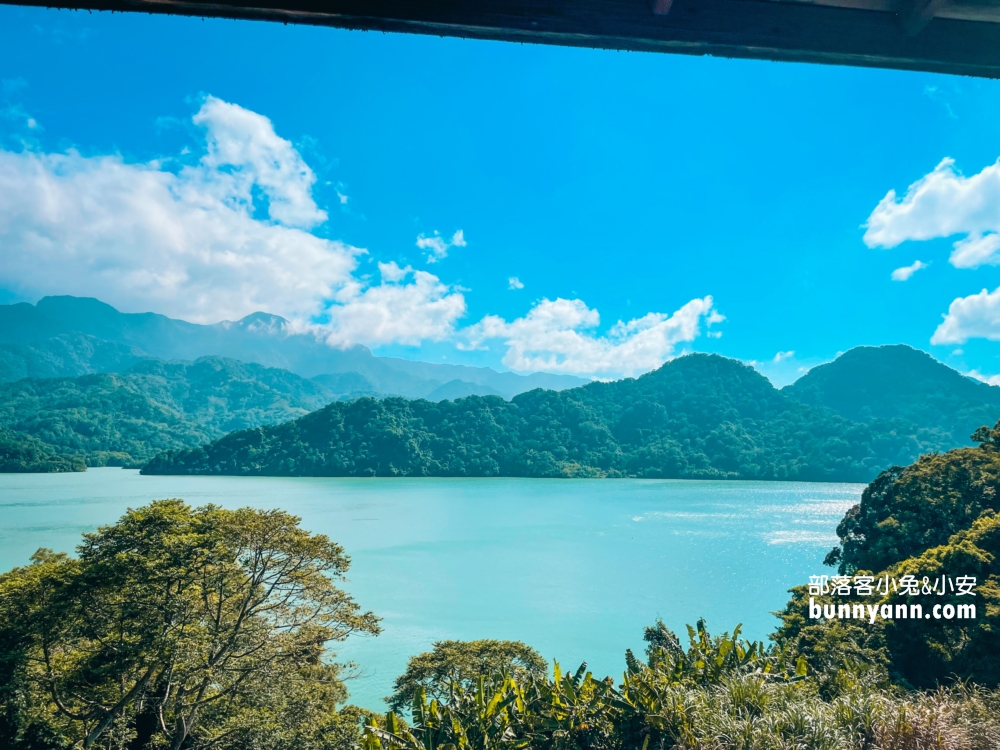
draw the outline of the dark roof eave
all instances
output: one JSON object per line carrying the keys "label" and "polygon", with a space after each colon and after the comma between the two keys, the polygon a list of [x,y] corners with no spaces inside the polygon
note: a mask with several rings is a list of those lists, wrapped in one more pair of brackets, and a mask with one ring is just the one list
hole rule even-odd
{"label": "dark roof eave", "polygon": [[896,13],[771,0],[675,0],[667,16],[654,15],[649,0],[269,0],[232,0],[228,2],[179,0],[13,0],[18,5],[263,20],[365,30],[399,32],[569,46],[889,68],[1000,78],[1000,23],[935,18],[916,35],[906,35]]}

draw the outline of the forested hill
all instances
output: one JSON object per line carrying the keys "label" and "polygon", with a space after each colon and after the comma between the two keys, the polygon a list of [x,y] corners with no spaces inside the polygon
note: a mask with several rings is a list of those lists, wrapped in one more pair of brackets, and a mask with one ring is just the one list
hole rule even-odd
{"label": "forested hill", "polygon": [[69,467],[112,465],[140,466],[161,451],[200,445],[234,430],[287,421],[309,413],[333,399],[320,385],[283,370],[217,357],[206,357],[193,362],[141,361],[120,374],[95,374],[72,378],[32,379],[0,384],[0,430],[5,428],[0,453],[0,471],[62,471]]}
{"label": "forested hill", "polygon": [[310,476],[611,476],[869,481],[887,466],[909,463],[930,446],[923,432],[898,433],[891,422],[876,419],[867,424],[849,420],[824,407],[805,404],[774,388],[768,380],[747,365],[715,355],[692,354],[672,361],[637,379],[587,385],[559,392],[537,390],[519,395],[509,402],[497,397],[475,396],[444,402],[363,399],[335,403],[290,423],[236,432],[203,447],[163,454],[143,468],[147,474],[303,475]]}
{"label": "forested hill", "polygon": [[41,441],[27,434],[19,433],[0,427],[0,473],[41,473],[83,471],[87,468],[84,460],[80,457],[57,454],[52,448]]}
{"label": "forested hill", "polygon": [[870,422],[875,419],[898,420],[897,431],[914,432],[918,425],[924,430],[925,439],[937,450],[947,450],[954,447],[971,444],[970,434],[984,424],[992,425],[1000,415],[1000,389],[963,375],[923,352],[904,345],[874,347],[856,347],[841,355],[833,362],[815,367],[793,384],[784,388],[782,392],[806,404],[829,407],[845,418],[862,422]]}

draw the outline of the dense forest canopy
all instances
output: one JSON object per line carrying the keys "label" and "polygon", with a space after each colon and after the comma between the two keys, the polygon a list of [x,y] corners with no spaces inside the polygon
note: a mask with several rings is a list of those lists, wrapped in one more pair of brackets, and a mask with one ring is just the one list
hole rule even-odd
{"label": "dense forest canopy", "polygon": [[716,355],[693,354],[676,359],[637,379],[594,383],[560,392],[535,390],[506,401],[495,397],[472,397],[442,402],[361,399],[333,404],[291,423],[236,432],[204,447],[160,455],[143,470],[149,473],[350,476],[608,476],[868,481],[888,465],[910,462],[923,452],[937,448],[937,435],[905,423],[875,418],[868,424],[850,421],[825,407],[803,404],[780,391],[750,366]]}
{"label": "dense forest canopy", "polygon": [[41,473],[75,471],[83,471],[87,468],[84,461],[81,457],[61,455],[54,452],[50,446],[29,435],[19,433],[0,427],[0,473]]}
{"label": "dense forest canopy", "polygon": [[940,454],[926,455],[907,467],[893,467],[880,474],[863,492],[861,502],[849,511],[836,530],[842,542],[828,557],[830,564],[837,564],[843,573],[852,573],[858,570],[883,570],[899,560],[919,555],[929,548],[945,544],[951,536],[969,527],[983,512],[1000,510],[1000,455],[992,448],[963,448]]}
{"label": "dense forest canopy", "polygon": [[50,452],[85,460],[91,466],[113,465],[140,466],[162,450],[200,445],[236,429],[291,420],[312,411],[332,399],[324,387],[284,370],[209,356],[192,363],[143,360],[119,374],[93,374],[74,378],[26,379],[11,383],[0,383],[0,425],[17,433],[27,446],[28,437],[46,444]]}
{"label": "dense forest canopy", "polygon": [[[807,614],[810,598],[826,604],[862,601],[857,597],[811,596],[804,586],[793,590],[792,600],[781,614],[782,624],[774,637],[778,644],[804,652],[815,670],[847,657],[862,663],[883,665],[896,683],[929,688],[957,677],[992,686],[1000,685],[1000,518],[997,491],[1000,480],[1000,422],[993,428],[984,427],[974,433],[980,447],[956,449],[941,455],[924,456],[910,466],[889,468],[866,487],[860,503],[850,509],[836,530],[842,543],[827,555],[826,564],[836,565],[841,576],[865,575],[898,580],[909,574],[924,582],[969,575],[976,580],[975,597],[963,597],[942,588],[933,603],[957,605],[972,602],[976,608],[975,619],[929,623],[902,620],[869,622],[812,620]],[[881,593],[879,604],[905,605],[928,600],[897,589]]]}

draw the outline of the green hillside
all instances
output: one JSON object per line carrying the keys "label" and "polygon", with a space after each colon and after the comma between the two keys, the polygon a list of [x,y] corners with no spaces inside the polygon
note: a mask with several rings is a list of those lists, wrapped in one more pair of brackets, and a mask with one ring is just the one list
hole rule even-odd
{"label": "green hillside", "polygon": [[927,448],[922,434],[896,432],[893,425],[878,419],[867,425],[845,419],[829,409],[802,404],[779,391],[751,367],[719,356],[697,354],[679,358],[640,378],[592,384],[559,392],[538,390],[519,395],[509,402],[497,397],[471,397],[443,402],[361,399],[333,404],[288,424],[238,431],[204,447],[161,455],[143,469],[148,474],[188,474],[359,476],[610,476],[868,481],[887,466],[909,463]]}
{"label": "green hillside", "polygon": [[83,460],[77,457],[56,454],[51,447],[31,436],[0,427],[0,473],[43,473],[77,471],[83,471],[87,468]]}
{"label": "green hillside", "polygon": [[331,399],[324,387],[282,370],[210,356],[191,363],[144,360],[119,374],[93,374],[74,378],[28,379],[0,385],[0,426],[35,438],[59,455],[84,457],[89,465],[141,465],[161,451],[196,446],[233,431],[297,418],[318,408]]}
{"label": "green hillside", "polygon": [[970,434],[982,424],[993,424],[1000,415],[1000,387],[991,386],[963,375],[923,352],[904,345],[876,347],[857,347],[839,356],[834,362],[816,367],[782,392],[806,404],[827,407],[853,421],[869,422],[875,419],[898,420],[905,423],[897,428],[905,432],[914,432],[919,425],[924,431],[924,439],[936,450],[946,450],[958,446],[971,444]]}
{"label": "green hillside", "polygon": [[124,344],[106,341],[80,333],[66,333],[41,341],[18,344],[0,344],[0,382],[8,382],[28,378],[72,377],[97,372],[116,372],[124,370],[145,358],[145,354],[137,348]]}

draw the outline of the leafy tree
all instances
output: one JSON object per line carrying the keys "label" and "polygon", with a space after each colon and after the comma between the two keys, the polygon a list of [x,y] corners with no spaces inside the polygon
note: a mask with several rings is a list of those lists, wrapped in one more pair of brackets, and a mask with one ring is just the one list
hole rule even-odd
{"label": "leafy tree", "polygon": [[470,685],[480,676],[504,671],[520,679],[530,676],[543,677],[547,670],[546,662],[534,649],[521,642],[483,639],[472,641],[441,641],[434,644],[432,650],[412,657],[408,661],[406,671],[395,680],[392,695],[386,699],[389,706],[398,712],[410,707],[420,691],[439,701],[446,698],[451,685]]}
{"label": "leafy tree", "polygon": [[934,604],[958,606],[972,604],[976,609],[976,618],[927,621],[895,620],[886,624],[886,640],[894,669],[910,684],[931,687],[957,677],[990,687],[1000,686],[1000,515],[987,510],[970,527],[955,534],[946,543],[891,566],[886,574],[897,579],[906,574],[928,577],[932,581],[944,576],[953,580],[963,576],[976,577],[975,596],[959,596],[949,592],[941,596],[906,597],[899,593],[885,598],[886,603],[898,604],[922,603],[925,609]]}
{"label": "leafy tree", "polygon": [[517,678],[505,670],[491,672],[460,684],[449,681],[438,685],[436,692],[446,692],[446,701],[430,698],[423,688],[418,689],[411,706],[414,727],[406,727],[392,711],[383,718],[373,715],[367,716],[364,749],[395,748],[402,750],[432,750],[445,747],[466,748],[470,750],[518,750],[529,747],[545,750],[609,750],[616,748],[615,723],[626,705],[615,690],[612,679],[596,680],[584,664],[575,672],[563,672],[555,662],[552,680],[523,671]]}
{"label": "leafy tree", "polygon": [[86,471],[86,465],[82,458],[74,456],[66,456],[55,453],[50,446],[28,435],[0,427],[0,473],[41,473],[75,471]]}
{"label": "leafy tree", "polygon": [[[781,621],[779,627],[769,636],[775,645],[790,658],[802,658],[810,674],[817,676],[818,687],[825,696],[831,696],[840,690],[845,674],[856,679],[860,674],[868,684],[886,686],[890,680],[891,659],[886,639],[884,624],[880,619],[874,623],[843,619],[826,620],[810,618],[808,611],[811,598],[819,605],[847,603],[849,599],[829,596],[810,597],[806,585],[791,589],[792,597],[783,610],[776,613]],[[871,600],[857,599],[857,603],[866,602]]]}
{"label": "leafy tree", "polygon": [[748,642],[735,633],[712,637],[703,623],[689,629],[689,645],[682,647],[678,638],[660,622],[646,630],[649,664],[632,659],[621,684],[593,677],[584,664],[575,672],[563,672],[556,663],[551,676],[495,671],[457,685],[447,680],[437,686],[438,700],[419,687],[412,703],[412,722],[407,724],[394,713],[366,716],[362,750],[431,750],[453,748],[467,750],[722,750],[904,750],[922,748],[941,750],[995,750],[1000,740],[1000,693],[967,684],[930,692],[896,689],[860,670],[836,669],[832,676],[806,669],[800,657],[792,668],[786,651]]}
{"label": "leafy tree", "polygon": [[1000,421],[998,421],[992,429],[985,425],[978,427],[971,437],[971,441],[979,443],[985,449],[996,449],[1000,448]]}
{"label": "leafy tree", "polygon": [[[837,619],[830,622],[808,619],[809,597],[804,586],[792,590],[792,599],[780,614],[782,625],[773,637],[780,644],[806,656],[812,668],[829,673],[833,669],[862,665],[883,670],[897,683],[929,687],[957,678],[992,686],[1000,685],[1000,662],[995,655],[1000,649],[1000,567],[1000,518],[996,514],[1000,484],[1000,423],[993,427],[980,427],[971,438],[981,446],[925,456],[908,467],[895,467],[882,473],[863,492],[861,502],[849,510],[836,530],[842,543],[827,556],[827,563],[839,565],[840,574],[874,573],[876,578],[899,579],[908,573],[919,580],[975,576],[978,586],[976,597],[948,595],[912,599],[899,592],[884,594],[877,602],[858,600],[893,607],[918,603],[926,609],[935,604],[975,604],[977,617],[951,620],[895,620],[860,623]],[[844,598],[813,597],[819,605],[845,603]]]}
{"label": "leafy tree", "polygon": [[645,629],[647,664],[643,664],[637,660],[630,650],[626,650],[626,663],[629,674],[642,674],[647,669],[655,670],[672,682],[688,684],[716,684],[726,676],[752,671],[786,679],[794,672],[804,676],[806,664],[804,660],[790,661],[784,651],[767,648],[764,643],[740,638],[742,627],[738,624],[732,634],[725,632],[718,636],[711,636],[704,620],[699,620],[694,627],[687,626],[688,646],[684,648],[676,634],[664,625],[660,619],[654,625]]}
{"label": "leafy tree", "polygon": [[[312,747],[321,747],[322,732],[337,725],[335,705],[346,697],[335,666],[324,661],[326,645],[356,632],[378,634],[378,621],[333,584],[345,574],[350,562],[339,545],[298,528],[299,519],[281,511],[227,510],[212,506],[192,509],[179,500],[163,500],[127,513],[115,524],[85,535],[76,559],[41,549],[28,565],[0,576],[0,644],[4,725],[11,745],[36,735],[52,738],[49,746],[171,748],[274,746],[289,747],[288,737],[313,731]],[[310,717],[311,725],[297,728],[293,716]]]}
{"label": "leafy tree", "polygon": [[836,529],[842,543],[827,556],[827,563],[837,565],[842,573],[852,573],[858,570],[881,571],[906,558],[919,555],[926,550],[946,543],[951,536],[967,528],[985,511],[1000,509],[1000,453],[985,442],[984,447],[957,449],[947,453],[924,456],[908,467],[894,467],[883,472],[864,490],[860,503],[849,510]]}

